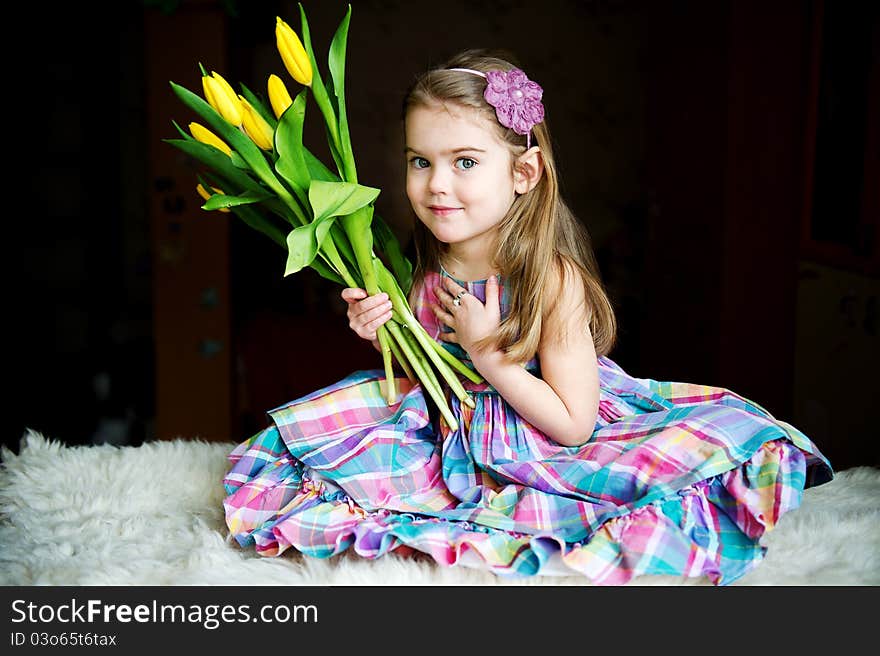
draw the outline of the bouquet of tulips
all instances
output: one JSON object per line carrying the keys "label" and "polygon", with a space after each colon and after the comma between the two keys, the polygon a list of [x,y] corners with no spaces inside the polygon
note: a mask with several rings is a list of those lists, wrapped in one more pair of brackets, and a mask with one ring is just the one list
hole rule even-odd
{"label": "bouquet of tulips", "polygon": [[[287,250],[286,276],[310,266],[323,277],[347,287],[361,287],[371,295],[384,291],[392,302],[392,318],[377,331],[385,373],[385,396],[390,405],[397,399],[392,356],[412,381],[420,383],[451,427],[458,427],[440,387],[438,374],[464,404],[473,405],[456,372],[477,383],[481,378],[428,335],[413,314],[407,300],[412,269],[391,229],[373,210],[379,189],[359,184],[348,126],[344,89],[346,49],[351,5],[337,29],[328,52],[329,83],[325,84],[318,69],[304,9],[300,3],[302,41],[283,19],[276,17],[275,37],[281,59],[290,76],[304,87],[293,100],[278,75],[269,76],[267,88],[270,108],[243,84],[239,95],[219,73],[201,68],[204,98],[171,81],[172,91],[210,127],[192,121],[187,132],[174,123],[182,138],[165,140],[205,165],[208,170],[199,176],[197,191],[204,199],[203,209],[231,212]],[[323,118],[335,172],[323,164],[303,143],[303,127],[309,91]]]}

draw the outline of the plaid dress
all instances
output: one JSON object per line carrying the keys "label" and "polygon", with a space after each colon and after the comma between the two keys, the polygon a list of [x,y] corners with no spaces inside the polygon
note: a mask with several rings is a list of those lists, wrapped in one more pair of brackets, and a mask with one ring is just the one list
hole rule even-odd
{"label": "plaid dress", "polygon": [[[260,555],[277,556],[291,547],[313,557],[330,557],[349,549],[370,560],[405,547],[428,554],[440,564],[484,567],[500,575],[581,574],[595,584],[623,584],[642,574],[704,576],[717,586],[732,583],[760,562],[765,550],[759,540],[788,511],[798,508],[804,488],[832,479],[830,463],[804,434],[752,402],[728,390],[700,385],[633,378],[607,357],[598,358],[600,386],[599,414],[591,439],[579,448],[558,445],[526,422],[487,384],[466,384],[477,406],[471,409],[449,394],[451,408],[460,425],[455,432],[434,416],[419,385],[398,379],[398,402],[389,407],[382,396],[383,370],[359,371],[334,384],[268,412],[272,424],[231,451],[224,506],[228,529],[242,547],[253,545]],[[428,307],[442,272],[429,275],[412,308],[432,337],[443,330]],[[459,283],[484,301],[486,282]],[[467,354],[455,345],[443,344],[467,362]],[[502,284],[502,316],[510,305]],[[539,375],[537,360],[526,366]]]}

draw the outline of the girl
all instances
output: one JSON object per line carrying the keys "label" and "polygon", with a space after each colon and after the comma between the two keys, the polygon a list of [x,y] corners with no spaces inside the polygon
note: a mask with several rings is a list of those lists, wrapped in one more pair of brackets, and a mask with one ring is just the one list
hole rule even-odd
{"label": "girl", "polygon": [[[350,548],[370,559],[398,549],[425,552],[441,564],[477,565],[501,574],[581,573],[594,583],[622,584],[643,573],[708,577],[714,584],[732,583],[764,556],[758,539],[787,511],[797,507],[804,487],[831,479],[831,466],[806,436],[749,401],[725,389],[632,378],[609,359],[616,323],[583,228],[562,201],[539,86],[508,61],[470,50],[419,78],[404,102],[408,196],[416,216],[417,261],[410,304],[426,330],[483,376],[485,384],[467,384],[474,408],[449,395],[459,428],[433,418],[419,386],[400,378],[398,404],[388,407],[380,390],[382,371],[356,372],[344,380],[269,412],[274,423],[232,451],[225,506],[228,527],[241,545],[254,544],[261,555],[278,555],[291,546],[306,554],[327,558]],[[350,288],[343,291],[352,330],[376,346],[376,330],[391,317],[388,297]]]}

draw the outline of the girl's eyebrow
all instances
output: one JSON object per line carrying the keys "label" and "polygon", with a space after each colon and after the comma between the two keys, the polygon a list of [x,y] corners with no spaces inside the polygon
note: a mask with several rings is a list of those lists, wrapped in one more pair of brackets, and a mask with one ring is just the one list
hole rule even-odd
{"label": "girl's eyebrow", "polygon": [[[463,152],[475,152],[482,153],[487,152],[483,149],[472,147],[461,147],[446,152],[450,154],[457,154]],[[419,152],[411,147],[405,146],[404,153],[411,152]]]}

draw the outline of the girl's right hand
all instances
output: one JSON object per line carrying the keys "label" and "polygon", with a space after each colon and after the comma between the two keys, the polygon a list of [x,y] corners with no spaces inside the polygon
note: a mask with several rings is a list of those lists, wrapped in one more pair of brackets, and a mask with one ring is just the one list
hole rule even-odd
{"label": "girl's right hand", "polygon": [[379,348],[376,331],[391,318],[392,314],[391,310],[392,306],[387,293],[380,293],[369,297],[365,290],[358,288],[344,288],[341,295],[348,305],[347,312],[350,328],[360,337],[373,343],[374,347]]}

